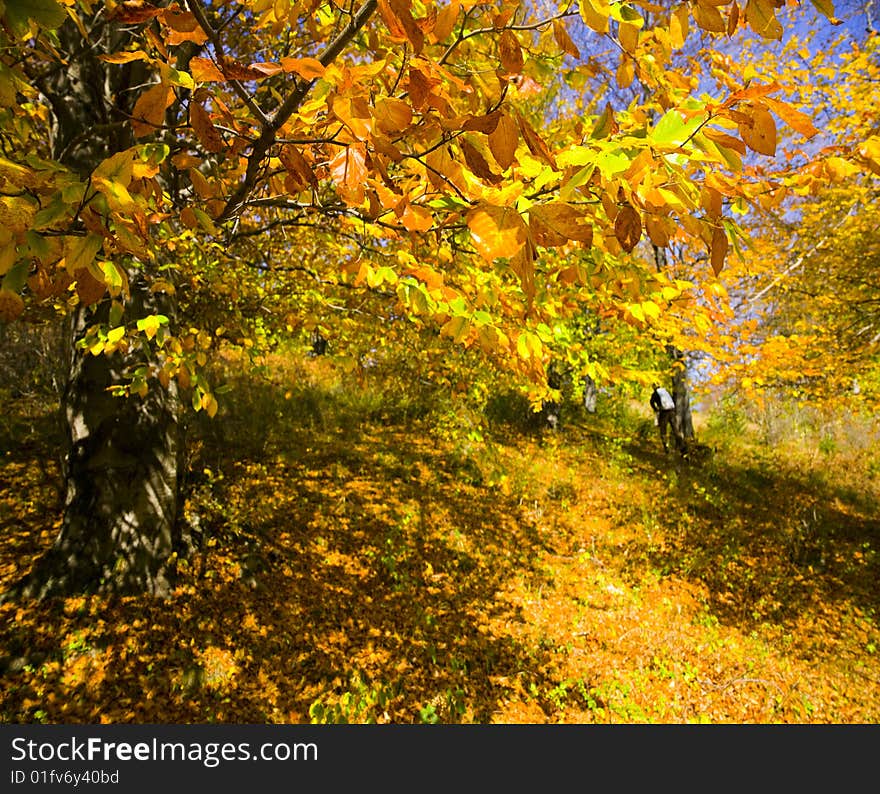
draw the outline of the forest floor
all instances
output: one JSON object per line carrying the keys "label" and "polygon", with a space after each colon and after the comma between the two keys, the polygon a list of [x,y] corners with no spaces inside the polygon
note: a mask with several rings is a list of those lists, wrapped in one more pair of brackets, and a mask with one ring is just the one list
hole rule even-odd
{"label": "forest floor", "polygon": [[[176,588],[170,600],[95,596],[0,605],[0,720],[7,723],[302,723],[313,722],[642,723],[874,723],[880,721],[880,528],[877,465],[864,457],[762,444],[746,433],[700,434],[715,449],[689,461],[663,454],[649,419],[623,426],[599,415],[566,420],[558,432],[530,433],[500,422],[483,431],[467,412],[408,412],[378,399],[357,405],[322,387],[321,362],[304,362],[294,392],[253,383],[229,395],[215,420],[193,427],[186,509],[200,543],[194,557],[179,560]],[[52,542],[60,524],[58,441],[50,409],[37,403],[3,419],[0,465],[0,588],[11,586]]]}

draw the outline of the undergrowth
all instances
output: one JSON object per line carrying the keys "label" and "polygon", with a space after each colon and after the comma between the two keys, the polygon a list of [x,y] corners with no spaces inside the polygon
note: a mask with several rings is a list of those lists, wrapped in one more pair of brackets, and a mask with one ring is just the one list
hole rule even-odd
{"label": "undergrowth", "polygon": [[[690,461],[664,455],[645,406],[622,403],[593,415],[564,408],[558,432],[535,424],[514,392],[448,392],[423,384],[404,388],[385,373],[353,373],[329,357],[283,357],[256,379],[231,359],[222,375],[230,389],[216,419],[190,418],[185,512],[197,532],[195,554],[179,561],[177,588],[169,602],[91,596],[40,603],[3,603],[1,719],[6,722],[874,722],[880,719],[878,596],[878,476],[870,447],[853,444],[829,419],[812,434],[784,433],[772,444],[758,423],[728,406],[697,427],[706,455]],[[4,429],[27,428],[27,443],[6,446],[2,470],[0,578],[8,586],[49,546],[59,525],[58,470],[47,451],[55,444],[48,407],[35,402],[27,416],[5,418]]]}

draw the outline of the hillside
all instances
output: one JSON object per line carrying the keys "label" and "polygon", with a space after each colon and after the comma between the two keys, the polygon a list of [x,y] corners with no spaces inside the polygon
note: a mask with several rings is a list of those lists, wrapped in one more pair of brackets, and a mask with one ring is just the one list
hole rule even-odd
{"label": "hillside", "polygon": [[[529,723],[653,722],[880,722],[878,468],[870,437],[816,446],[804,435],[777,442],[724,415],[699,416],[704,453],[684,462],[664,455],[646,413],[602,406],[597,415],[568,414],[557,432],[528,430],[501,412],[488,424],[462,403],[389,399],[380,380],[352,390],[328,358],[281,363],[272,383],[241,379],[212,422],[194,423],[186,494],[194,554],[178,563],[179,583],[170,601],[90,596],[37,604],[3,603],[0,627],[3,722],[243,723],[328,721]],[[51,405],[31,400],[29,410],[4,417],[0,496],[0,586],[9,587],[53,540],[61,515]]]}

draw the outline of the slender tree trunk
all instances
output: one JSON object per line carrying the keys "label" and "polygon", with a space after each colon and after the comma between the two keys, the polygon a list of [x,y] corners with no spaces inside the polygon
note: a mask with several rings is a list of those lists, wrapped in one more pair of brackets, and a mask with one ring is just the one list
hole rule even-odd
{"label": "slender tree trunk", "polygon": [[[178,463],[181,444],[177,387],[165,389],[154,383],[145,397],[115,398],[107,388],[124,381],[125,370],[142,363],[139,350],[94,356],[77,346],[89,325],[108,320],[109,298],[92,307],[78,307],[70,316],[67,378],[60,406],[69,446],[64,458],[65,504],[62,528],[53,546],[13,593],[38,598],[82,592],[145,592],[161,596],[169,591],[169,565],[177,541]],[[82,39],[69,21],[58,30],[61,51],[69,65],[46,78],[39,86],[52,109],[53,155],[85,178],[104,158],[133,144],[126,125],[115,124],[125,117],[115,112],[121,102],[132,103],[143,75],[100,62],[93,53],[123,50],[123,40],[84,52]],[[129,320],[160,312],[174,320],[174,297],[150,292],[146,270],[129,270],[131,297],[124,309]],[[104,26],[94,36],[125,36]]]}
{"label": "slender tree trunk", "polygon": [[687,378],[687,370],[684,352],[670,345],[667,349],[673,361],[673,375],[672,379],[673,391],[673,399],[675,403],[676,419],[681,434],[685,441],[692,441],[695,437],[690,401],[690,395]]}

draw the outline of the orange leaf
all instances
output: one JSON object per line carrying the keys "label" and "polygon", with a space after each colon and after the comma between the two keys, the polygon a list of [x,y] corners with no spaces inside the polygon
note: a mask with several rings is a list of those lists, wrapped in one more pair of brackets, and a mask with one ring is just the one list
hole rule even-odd
{"label": "orange leaf", "polygon": [[132,128],[136,137],[141,137],[153,133],[164,124],[166,109],[173,103],[175,96],[171,87],[165,83],[158,83],[147,90],[139,96],[132,112]]}
{"label": "orange leaf", "polygon": [[427,232],[433,225],[433,217],[431,212],[427,209],[422,207],[406,204],[400,216],[400,220],[404,227],[410,231],[417,232]]}
{"label": "orange leaf", "polygon": [[[412,16],[411,9],[412,0],[387,0],[387,6],[393,16],[399,23],[417,55],[421,52],[424,42],[424,34]],[[379,3],[381,8],[382,2]]]}
{"label": "orange leaf", "polygon": [[281,66],[285,72],[294,72],[300,77],[306,80],[310,80],[319,78],[323,76],[326,70],[319,60],[312,58],[294,58],[286,57],[281,59]]}
{"label": "orange leaf", "polygon": [[754,104],[743,107],[741,111],[747,118],[739,123],[739,132],[746,145],[755,152],[769,156],[774,155],[776,150],[777,134],[775,122],[771,114],[764,105]]}
{"label": "orange leaf", "polygon": [[214,125],[208,113],[198,102],[191,100],[189,107],[189,115],[190,123],[199,141],[207,152],[218,153],[225,148],[223,140],[219,132]]}
{"label": "orange leaf", "polygon": [[211,60],[203,58],[194,57],[189,61],[189,66],[192,77],[197,82],[225,82],[227,78],[224,75],[215,65]]}
{"label": "orange leaf", "polygon": [[526,226],[517,210],[511,207],[501,207],[482,203],[467,214],[466,221],[476,248],[482,257],[489,262],[493,262],[500,257],[511,258],[517,254],[526,242],[528,235]]}
{"label": "orange leaf", "polygon": [[774,112],[790,127],[803,136],[809,139],[818,134],[819,130],[813,125],[812,121],[808,115],[794,108],[782,101],[768,97],[764,101],[770,109]]}
{"label": "orange leaf", "polygon": [[379,130],[384,133],[391,134],[402,132],[411,124],[413,117],[412,108],[402,100],[391,97],[386,97],[377,101],[373,115]]}
{"label": "orange leaf", "polygon": [[363,203],[365,196],[366,179],[368,171],[366,165],[366,152],[363,144],[355,144],[344,148],[330,161],[329,165],[332,178],[336,183],[338,192],[345,202],[352,206],[358,206]]}
{"label": "orange leaf", "polygon": [[582,55],[568,33],[564,23],[560,20],[555,20],[553,24],[553,31],[555,40],[560,49],[564,53],[580,59]]}
{"label": "orange leaf", "polygon": [[513,31],[507,29],[502,32],[499,38],[499,57],[503,68],[510,74],[518,74],[522,71],[524,64],[524,59],[521,47],[518,39]]}
{"label": "orange leaf", "polygon": [[519,138],[517,126],[513,119],[503,112],[498,119],[495,130],[489,134],[489,143],[490,149],[496,161],[502,170],[506,170],[513,162]]}
{"label": "orange leaf", "polygon": [[163,12],[162,19],[170,30],[165,36],[165,42],[169,45],[178,45],[184,42],[190,42],[200,45],[208,41],[208,36],[201,28],[195,16],[190,12],[182,12],[170,7]]}

